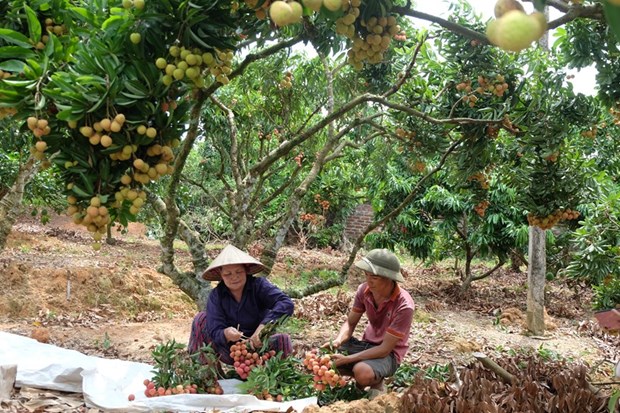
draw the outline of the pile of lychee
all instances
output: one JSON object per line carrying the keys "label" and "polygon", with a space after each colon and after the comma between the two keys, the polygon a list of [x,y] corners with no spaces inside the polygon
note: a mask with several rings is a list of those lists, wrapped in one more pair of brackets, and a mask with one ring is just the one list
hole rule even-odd
{"label": "pile of lychee", "polygon": [[317,390],[322,391],[329,388],[344,387],[347,383],[346,379],[339,374],[335,368],[329,354],[321,355],[317,349],[313,349],[306,352],[303,362],[304,367],[311,373],[313,374],[314,388]]}
{"label": "pile of lychee", "polygon": [[216,81],[224,85],[228,84],[230,80],[228,77],[232,72],[231,66],[234,55],[232,51],[215,49],[211,52],[205,52],[198,48],[188,49],[183,46],[172,45],[169,49],[169,53],[168,60],[163,57],[157,58],[155,63],[158,68],[164,71],[162,82],[167,86],[171,84],[175,81],[186,81],[193,82],[196,87],[201,88],[205,86],[205,76],[212,75]]}
{"label": "pile of lychee", "polygon": [[[144,384],[146,388],[144,392],[146,397],[155,397],[179,394],[194,394],[198,393],[198,386],[195,384],[189,384],[183,385],[181,384],[167,388],[160,386],[159,387],[152,381],[145,379]],[[216,381],[214,386],[207,388],[206,392],[210,394],[216,394],[220,395],[223,394],[223,390],[219,383]],[[132,393],[128,397],[129,401],[133,401],[135,397]]]}
{"label": "pile of lychee", "polygon": [[256,350],[253,349],[247,340],[242,340],[231,345],[230,350],[230,356],[233,360],[233,365],[238,375],[243,379],[247,378],[251,370],[257,366],[261,366],[267,360],[276,355],[275,350],[269,350],[261,354]]}
{"label": "pile of lychee", "polygon": [[518,52],[529,47],[531,43],[541,38],[547,29],[547,22],[544,14],[539,12],[534,12],[530,14],[525,13],[524,8],[518,0],[498,0],[494,10],[497,20],[491,20],[488,24],[486,32],[488,40],[493,44],[507,51]]}

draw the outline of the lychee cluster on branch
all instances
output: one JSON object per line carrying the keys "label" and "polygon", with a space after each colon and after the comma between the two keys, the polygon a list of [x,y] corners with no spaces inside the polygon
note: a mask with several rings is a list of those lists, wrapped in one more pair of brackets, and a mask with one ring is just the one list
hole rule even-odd
{"label": "lychee cluster on branch", "polygon": [[527,218],[529,226],[536,226],[544,230],[550,229],[551,228],[561,221],[566,220],[566,221],[571,220],[577,219],[580,215],[579,211],[573,210],[568,208],[563,210],[562,209],[558,209],[554,212],[544,217],[540,217],[536,216],[532,213],[528,214]]}
{"label": "lychee cluster on branch", "polygon": [[481,189],[486,190],[488,190],[490,186],[487,176],[483,173],[481,172],[477,172],[467,178],[467,181],[475,181],[479,184]]}
{"label": "lychee cluster on branch", "polygon": [[27,124],[28,128],[32,131],[37,140],[32,148],[31,152],[36,159],[42,160],[46,157],[44,153],[47,149],[48,145],[43,139],[43,137],[50,134],[51,130],[49,123],[47,119],[39,118],[33,116],[27,117]]}
{"label": "lychee cluster on branch", "polygon": [[614,121],[614,125],[619,126],[620,126],[620,110],[617,105],[616,107],[611,107],[609,110],[610,114],[615,118]]}
{"label": "lychee cluster on branch", "polygon": [[481,216],[479,217],[484,217],[487,209],[490,205],[490,202],[487,200],[483,200],[476,204],[473,208],[477,215]]}
{"label": "lychee cluster on branch", "polygon": [[107,226],[111,221],[108,209],[103,204],[107,197],[94,196],[90,201],[88,206],[84,208],[78,204],[78,200],[75,196],[71,195],[66,198],[69,205],[67,209],[67,215],[71,216],[75,224],[84,225],[93,236],[94,242],[91,247],[95,250],[99,250],[101,246],[100,242],[107,230]]}
{"label": "lychee cluster on branch", "polygon": [[175,81],[184,81],[193,82],[196,87],[201,88],[205,86],[205,76],[211,75],[220,83],[224,85],[229,83],[228,75],[233,72],[231,66],[234,55],[232,51],[215,49],[212,51],[204,51],[198,48],[190,49],[174,45],[169,48],[169,55],[168,60],[163,57],[157,58],[155,63],[158,68],[164,71],[165,75],[161,78],[164,85],[168,86]]}
{"label": "lychee cluster on branch", "polygon": [[[148,125],[147,121],[141,124],[135,121],[127,122],[124,113],[116,113],[115,108],[109,107],[107,116],[100,118],[87,117],[79,121],[69,120],[68,125],[76,139],[88,139],[89,145],[101,147],[101,154],[109,158],[114,168],[126,168],[125,173],[120,177],[120,181],[95,182],[95,197],[76,187],[72,181],[67,185],[68,201],[69,205],[67,212],[75,224],[83,225],[92,233],[95,241],[93,248],[97,251],[101,246],[99,242],[107,230],[107,226],[120,215],[127,213],[136,216],[146,201],[147,195],[142,186],[174,172],[172,164],[174,160],[173,146],[179,145],[178,139],[164,139],[156,128]],[[73,159],[57,159],[58,163],[67,169],[67,173],[76,177],[70,179],[78,179],[79,169],[85,164]],[[34,130],[35,137],[39,133],[45,133],[44,124],[47,120],[34,118],[28,120],[28,127]],[[39,141],[34,145],[37,150],[44,149],[45,142]]]}
{"label": "lychee cluster on branch", "polygon": [[352,41],[352,46],[348,53],[348,62],[357,70],[361,70],[364,63],[375,64],[381,63],[384,58],[384,54],[391,43],[392,38],[399,38],[396,40],[405,40],[404,34],[400,33],[401,29],[394,16],[375,16],[371,17],[367,20],[360,20],[357,26],[356,21],[359,16],[359,10],[360,0],[350,0],[343,4],[346,14],[336,22],[336,31],[344,35]]}

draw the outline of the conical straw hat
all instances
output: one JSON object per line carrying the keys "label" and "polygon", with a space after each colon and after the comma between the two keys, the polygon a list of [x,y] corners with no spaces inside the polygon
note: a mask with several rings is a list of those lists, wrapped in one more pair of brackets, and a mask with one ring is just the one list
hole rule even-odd
{"label": "conical straw hat", "polygon": [[250,255],[232,245],[227,245],[211,263],[203,274],[203,278],[208,281],[221,281],[220,271],[220,267],[233,264],[241,264],[245,265],[248,275],[250,275],[263,271],[265,267],[262,263]]}

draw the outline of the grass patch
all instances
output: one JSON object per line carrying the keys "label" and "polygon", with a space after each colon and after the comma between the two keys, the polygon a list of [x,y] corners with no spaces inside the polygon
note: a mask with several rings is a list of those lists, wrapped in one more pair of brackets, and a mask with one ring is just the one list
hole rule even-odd
{"label": "grass patch", "polygon": [[8,315],[11,317],[18,317],[22,312],[24,310],[25,304],[22,300],[18,300],[11,298],[8,302]]}
{"label": "grass patch", "polygon": [[298,276],[292,276],[289,274],[280,274],[270,277],[270,281],[283,290],[302,290],[309,286],[321,283],[322,282],[339,277],[339,273],[333,270],[319,269],[314,269],[307,271],[301,271]]}
{"label": "grass patch", "polygon": [[418,323],[430,323],[432,318],[430,313],[420,309],[416,309],[414,313],[414,321]]}
{"label": "grass patch", "polygon": [[308,323],[307,320],[292,317],[288,317],[286,321],[278,328],[279,332],[286,333],[290,335],[296,335],[301,333],[305,331]]}

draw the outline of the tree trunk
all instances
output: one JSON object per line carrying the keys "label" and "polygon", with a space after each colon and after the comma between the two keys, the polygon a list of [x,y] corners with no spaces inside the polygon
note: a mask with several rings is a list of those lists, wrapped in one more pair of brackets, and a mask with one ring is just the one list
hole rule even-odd
{"label": "tree trunk", "polygon": [[0,201],[0,251],[4,249],[8,237],[15,222],[21,211],[21,205],[23,198],[25,185],[30,181],[39,168],[39,164],[31,155],[26,163],[20,166],[17,177],[15,182],[8,192]]}
{"label": "tree trunk", "polygon": [[[187,245],[192,258],[193,268],[193,273],[182,273],[176,269],[176,266],[163,266],[160,271],[168,276],[188,295],[201,307],[206,303],[206,298],[211,289],[210,283],[203,280],[202,275],[208,266],[208,258],[205,252],[205,248],[199,234],[188,226],[182,219],[179,219],[178,226],[178,233],[180,237]],[[167,216],[167,209],[163,200],[159,197],[149,192],[148,200],[163,221]]]}
{"label": "tree trunk", "polygon": [[171,177],[170,182],[165,195],[164,203],[166,210],[166,217],[164,221],[164,235],[160,238],[162,272],[167,275],[178,274],[177,270],[174,263],[174,248],[173,244],[178,232],[180,217],[179,219],[180,212],[176,203],[176,195],[178,190],[181,174],[188,156],[198,135],[198,128],[201,117],[202,108],[206,98],[203,94],[198,93],[191,111],[189,128],[181,149],[177,155],[174,165],[175,169]]}
{"label": "tree trunk", "polygon": [[527,315],[527,328],[532,334],[541,335],[545,333],[544,314],[544,290],[546,278],[546,235],[545,231],[535,226],[529,226],[529,242],[528,253],[529,257],[528,276]]}

